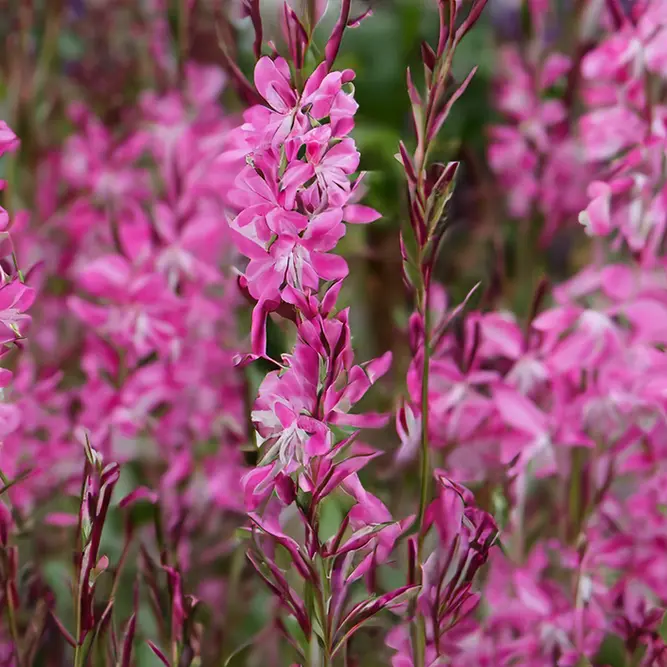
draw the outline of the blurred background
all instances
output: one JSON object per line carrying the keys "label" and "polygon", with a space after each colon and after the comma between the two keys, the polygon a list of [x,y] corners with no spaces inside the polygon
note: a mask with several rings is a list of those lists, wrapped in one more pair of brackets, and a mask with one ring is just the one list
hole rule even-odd
{"label": "blurred background", "polygon": [[[0,0],[0,115],[21,139],[21,151],[0,161],[0,177],[9,181],[1,202],[10,212],[29,211],[33,230],[46,226],[65,195],[49,168],[50,160],[77,128],[77,108],[88,109],[112,137],[123,136],[135,123],[140,103],[146,108],[147,91],[159,96],[182,86],[187,63],[225,67],[224,50],[251,79],[253,28],[234,0]],[[560,280],[581,265],[586,248],[585,237],[571,210],[563,211],[563,220],[547,221],[537,207],[520,216],[489,157],[490,129],[502,119],[493,100],[503,74],[502,46],[512,43],[530,53],[533,34],[528,4],[517,0],[490,0],[481,19],[456,52],[454,75],[460,83],[474,66],[478,69],[464,96],[457,102],[438,140],[435,159],[462,161],[458,184],[449,212],[450,229],[438,266],[438,279],[446,288],[451,303],[459,303],[480,280],[483,288],[473,298],[484,307],[510,308],[520,316],[528,313],[540,277]],[[392,349],[395,361],[385,392],[372,395],[378,409],[392,409],[395,386],[402,386],[410,356],[405,326],[411,309],[402,280],[398,230],[404,215],[404,176],[395,156],[399,140],[412,141],[410,109],[405,83],[407,66],[412,68],[419,86],[422,41],[433,42],[437,34],[436,0],[371,0],[372,17],[346,33],[337,67],[354,69],[358,110],[354,135],[362,157],[362,169],[369,171],[365,201],[384,215],[376,224],[353,226],[337,249],[347,257],[351,272],[342,298],[350,305],[357,357],[365,360]],[[564,0],[553,4],[539,42],[577,57],[603,1]],[[229,632],[217,627],[226,649],[257,633],[266,621],[267,595],[254,595],[251,609],[221,615]],[[46,557],[41,565],[51,587],[66,601],[64,562]],[[219,99],[231,124],[239,121],[245,104],[232,85],[224,85]],[[282,43],[277,16],[279,0],[263,0],[266,37]],[[120,554],[123,527],[121,519],[113,515],[106,546],[113,562]],[[290,346],[274,323],[269,330],[271,352],[275,357]],[[37,559],[62,547],[47,536],[36,542]],[[241,569],[238,553],[222,557],[220,566],[225,573]],[[119,605],[130,611],[132,575],[129,570]],[[391,428],[375,437],[389,451],[397,442]],[[337,13],[334,1],[320,32],[326,36]],[[569,198],[572,174],[557,174],[553,178],[564,178],[563,198]],[[146,636],[154,634],[150,613],[141,617]],[[566,97],[570,82],[560,83],[549,94]],[[46,287],[54,295],[65,289],[55,276]],[[157,664],[146,649],[141,649],[141,665]],[[224,608],[229,590],[210,593]],[[357,14],[370,7],[366,0],[356,0]],[[364,667],[374,664],[370,655]]]}
{"label": "blurred background", "polygon": [[[0,87],[0,113],[23,140],[11,194],[14,208],[28,207],[35,194],[35,165],[72,130],[66,110],[74,100],[91,108],[108,127],[120,130],[142,91],[165,89],[172,84],[164,67],[156,67],[155,43],[166,29],[174,49],[187,51],[187,59],[200,63],[224,65],[219,44],[221,39],[247,74],[252,69],[252,27],[232,0],[197,0],[192,3],[186,28],[179,27],[179,0],[1,0],[0,34],[3,46]],[[420,44],[434,38],[437,28],[435,3],[427,0],[373,0],[373,18],[346,34],[339,65],[356,71],[356,97],[360,105],[354,134],[362,156],[362,168],[369,170],[367,202],[385,216],[380,223],[347,235],[345,251],[352,262],[350,288],[368,306],[352,311],[369,319],[357,328],[362,354],[375,354],[398,344],[392,332],[404,292],[399,272],[398,225],[404,206],[401,168],[394,158],[399,139],[411,137],[411,124],[405,82],[407,65],[420,77]],[[490,98],[500,44],[525,39],[528,24],[527,7],[516,0],[490,0],[481,20],[457,51],[454,73],[461,81],[474,65],[479,68],[464,97],[456,104],[440,138],[441,157],[462,160],[463,168],[452,211],[453,228],[440,262],[440,279],[453,289],[453,299],[460,300],[479,279],[512,280],[517,229],[507,223],[506,204],[487,162],[488,127],[496,120]],[[567,275],[572,238],[569,228],[552,239],[541,268],[557,276]],[[574,8],[565,0],[550,15],[549,37],[555,48],[572,40],[567,30]],[[278,0],[262,0],[265,30],[279,45]],[[232,114],[243,107],[231,88],[225,89],[223,102]],[[334,0],[320,33],[325,34],[337,12]],[[356,1],[359,14],[369,5],[362,0]]]}

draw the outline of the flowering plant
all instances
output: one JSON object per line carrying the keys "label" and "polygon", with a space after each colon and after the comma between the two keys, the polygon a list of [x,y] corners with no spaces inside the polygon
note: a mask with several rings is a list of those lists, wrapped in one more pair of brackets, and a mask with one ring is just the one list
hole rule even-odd
{"label": "flowering plant", "polygon": [[[203,665],[591,667],[666,665],[665,473],[667,308],[664,234],[666,217],[665,0],[575,2],[565,22],[556,3],[528,1],[514,31],[512,9],[474,1],[436,0],[418,41],[413,3],[359,10],[351,2],[221,3],[152,0],[145,3],[39,3],[8,15],[10,58],[0,63],[2,110],[12,127],[0,120],[3,204],[0,216],[0,664],[9,666]],[[362,43],[368,30],[384,30],[392,12],[404,21],[411,62],[399,85],[406,115],[391,132],[372,116],[374,86]],[[468,98],[494,115],[467,132]],[[113,35],[98,35],[104,21],[120,27]],[[489,77],[488,100],[475,97]]]}

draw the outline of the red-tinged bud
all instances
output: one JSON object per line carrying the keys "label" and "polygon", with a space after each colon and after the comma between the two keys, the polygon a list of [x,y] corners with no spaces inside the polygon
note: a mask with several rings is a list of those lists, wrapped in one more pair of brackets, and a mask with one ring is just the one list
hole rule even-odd
{"label": "red-tinged bud", "polygon": [[158,494],[146,487],[139,487],[133,491],[122,499],[119,503],[119,508],[131,507],[140,502],[146,502],[153,505],[157,504],[158,500]]}
{"label": "red-tinged bud", "polygon": [[309,41],[308,32],[294,10],[293,10],[286,1],[283,7],[282,22],[282,26],[286,39],[291,59],[297,70],[301,70],[304,66],[306,53]]}
{"label": "red-tinged bud", "polygon": [[423,101],[414,83],[410,68],[408,68],[406,74],[406,83],[412,110],[412,119],[418,146],[421,147],[423,142],[423,130],[424,116]]}
{"label": "red-tinged bud", "polygon": [[436,116],[434,120],[430,125],[427,135],[427,141],[431,142],[440,130],[448,116],[455,102],[462,96],[478,68],[474,67],[462,83],[447,101],[444,107]]}
{"label": "red-tinged bud", "polygon": [[136,630],[136,613],[133,613],[128,623],[124,634],[122,652],[120,663],[120,667],[130,667],[134,637]]}
{"label": "red-tinged bud", "polygon": [[473,366],[479,347],[481,340],[481,326],[479,321],[476,321],[474,325],[472,343],[464,364],[464,372],[468,372]]}
{"label": "red-tinged bud", "polygon": [[404,604],[415,597],[419,590],[419,586],[406,586],[390,592],[371,600],[362,602],[355,606],[342,621],[333,653],[337,651],[347,639],[357,631],[359,627],[369,620],[382,610],[396,607]]}
{"label": "red-tinged bud", "polygon": [[255,34],[255,38],[253,48],[255,57],[258,61],[262,54],[263,31],[260,7],[260,0],[243,0],[243,10],[245,15],[250,17]]}
{"label": "red-tinged bud", "polygon": [[172,636],[181,642],[183,635],[183,629],[186,616],[183,604],[182,582],[180,573],[173,567],[163,566],[167,576],[170,594],[171,606],[171,620]]}
{"label": "red-tinged bud", "polygon": [[436,168],[434,172],[435,176],[436,176],[432,185],[432,191],[439,194],[445,193],[455,180],[460,164],[457,160],[444,165],[440,164],[434,165]]}
{"label": "red-tinged bud", "polygon": [[413,356],[422,348],[424,339],[424,329],[422,316],[419,313],[415,312],[411,314],[409,321],[409,340],[412,353],[413,351]]}
{"label": "red-tinged bud", "polygon": [[427,42],[423,41],[420,45],[422,60],[429,76],[433,71],[435,67],[436,59],[436,55],[432,48]]}
{"label": "red-tinged bud", "polygon": [[458,7],[458,0],[438,0],[439,24],[439,36],[437,53],[437,57],[441,58],[444,53],[450,38],[451,31],[455,25]]}
{"label": "red-tinged bud", "polygon": [[472,7],[468,15],[457,30],[455,37],[455,42],[459,43],[463,38],[475,24],[478,20],[488,0],[474,0]]}
{"label": "red-tinged bud", "polygon": [[348,24],[351,7],[351,0],[343,0],[339,17],[337,22],[325,47],[325,57],[328,70],[331,70],[338,54],[342,40],[344,31]]}
{"label": "red-tinged bud", "polygon": [[160,661],[166,667],[170,667],[170,662],[162,651],[152,641],[148,640],[147,643],[149,647],[153,653]]}
{"label": "red-tinged bud", "polygon": [[407,177],[410,184],[414,187],[417,183],[417,176],[413,162],[403,142],[399,141],[399,153],[396,157],[398,161],[402,164]]}
{"label": "red-tinged bud", "polygon": [[280,472],[275,479],[275,486],[276,492],[281,501],[286,505],[292,504],[296,499],[296,487],[291,477]]}
{"label": "red-tinged bud", "polygon": [[373,14],[373,9],[369,7],[369,8],[365,10],[362,14],[352,18],[347,21],[347,27],[353,29],[359,27],[364,20],[371,17]]}

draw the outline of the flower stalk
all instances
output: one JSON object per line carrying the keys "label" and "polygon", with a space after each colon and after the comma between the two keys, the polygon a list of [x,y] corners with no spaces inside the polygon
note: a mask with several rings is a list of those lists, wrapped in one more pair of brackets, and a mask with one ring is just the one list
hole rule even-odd
{"label": "flower stalk", "polygon": [[[475,70],[466,78],[449,99],[445,100],[445,91],[451,79],[451,67],[456,47],[479,16],[486,1],[475,2],[459,28],[455,27],[458,10],[456,1],[439,0],[439,40],[435,51],[426,43],[421,45],[426,87],[423,97],[414,85],[411,71],[407,71],[407,83],[416,138],[416,147],[412,157],[402,142],[397,158],[404,168],[408,187],[407,194],[410,224],[403,226],[401,237],[404,281],[413,293],[416,304],[416,327],[419,339],[415,341],[415,359],[421,361],[421,402],[419,408],[421,423],[419,449],[420,486],[419,491],[419,507],[415,523],[417,534],[417,553],[413,563],[412,580],[420,585],[425,533],[423,529],[426,509],[430,500],[430,482],[432,475],[429,449],[429,387],[432,346],[431,335],[430,299],[433,272],[439,249],[446,231],[446,207],[452,193],[457,164],[431,164],[429,158],[436,145],[437,136],[454,103],[464,92]],[[413,659],[416,667],[423,667],[425,659],[425,625],[413,606]]]}

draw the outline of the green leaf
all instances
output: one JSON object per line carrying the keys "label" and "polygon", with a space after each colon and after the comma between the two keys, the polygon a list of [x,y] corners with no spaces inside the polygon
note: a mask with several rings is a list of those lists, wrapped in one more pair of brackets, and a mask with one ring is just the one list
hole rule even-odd
{"label": "green leaf", "polygon": [[418,254],[418,246],[416,236],[410,220],[406,217],[403,222],[401,232],[403,243],[407,257],[407,260],[416,266]]}
{"label": "green leaf", "polygon": [[299,490],[297,494],[296,502],[298,506],[303,512],[307,514],[309,510],[310,506],[312,502],[312,493]]}
{"label": "green leaf", "polygon": [[333,495],[329,495],[319,503],[320,512],[319,519],[319,537],[320,541],[325,542],[336,534],[340,526],[343,519],[343,512],[339,500]]}
{"label": "green leaf", "polygon": [[610,667],[626,667],[625,654],[626,656],[625,645],[622,639],[616,635],[608,635],[604,640],[594,660],[594,664],[606,665]]}

